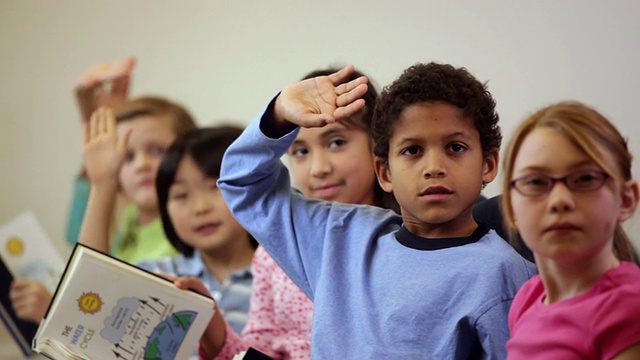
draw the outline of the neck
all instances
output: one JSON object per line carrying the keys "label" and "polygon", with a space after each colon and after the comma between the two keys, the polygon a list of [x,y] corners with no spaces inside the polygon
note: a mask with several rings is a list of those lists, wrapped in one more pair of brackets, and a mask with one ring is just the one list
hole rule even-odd
{"label": "neck", "polygon": [[602,251],[589,259],[582,258],[571,261],[558,261],[551,259],[543,259],[535,255],[536,263],[546,291],[546,297],[543,302],[548,305],[575,297],[584,293],[593,287],[603,274],[611,269],[620,265],[620,261],[615,257],[612,251]]}
{"label": "neck", "polygon": [[139,206],[139,210],[138,223],[141,226],[147,225],[159,217],[159,212],[155,209],[148,209],[140,208]]}
{"label": "neck", "polygon": [[403,214],[403,221],[406,228],[412,233],[419,236],[427,238],[443,238],[466,237],[471,235],[477,229],[478,225],[473,218],[471,210],[470,208],[449,221],[438,223],[425,223],[415,218],[409,218]]}
{"label": "neck", "polygon": [[217,280],[222,284],[226,281],[230,274],[238,270],[246,268],[251,265],[253,257],[254,250],[250,242],[247,234],[245,239],[237,239],[232,241],[230,245],[223,247],[208,249],[200,249],[200,255],[207,270],[216,277]]}

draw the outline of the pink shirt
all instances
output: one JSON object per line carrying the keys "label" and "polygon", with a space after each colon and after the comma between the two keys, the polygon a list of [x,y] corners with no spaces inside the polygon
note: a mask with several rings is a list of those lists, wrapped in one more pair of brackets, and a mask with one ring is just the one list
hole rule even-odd
{"label": "pink shirt", "polygon": [[232,359],[238,352],[245,351],[250,346],[276,359],[310,359],[311,326],[313,309],[313,303],[291,280],[260,245],[255,252],[252,266],[253,276],[253,283],[248,322],[242,333],[242,338],[227,325],[227,336],[224,347],[215,359],[220,360]]}
{"label": "pink shirt", "polygon": [[549,305],[544,305],[545,292],[540,276],[536,276],[523,285],[514,299],[509,315],[509,325],[511,337],[507,344],[508,360],[530,359],[610,359],[630,346],[640,343],[640,268],[634,263],[622,262],[620,266],[605,273],[592,288],[579,296]]}

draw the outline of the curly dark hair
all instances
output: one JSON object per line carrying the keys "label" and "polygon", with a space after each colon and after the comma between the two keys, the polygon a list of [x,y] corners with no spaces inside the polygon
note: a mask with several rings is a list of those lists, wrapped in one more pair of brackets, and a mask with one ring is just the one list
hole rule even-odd
{"label": "curly dark hair", "polygon": [[456,68],[451,65],[431,62],[427,64],[416,64],[406,69],[397,80],[383,89],[374,111],[373,119],[372,134],[374,141],[374,154],[386,162],[388,160],[389,142],[393,127],[402,112],[409,106],[417,103],[442,101],[462,109],[464,115],[473,120],[474,125],[478,130],[483,153],[486,158],[492,151],[500,148],[502,138],[498,124],[499,117],[495,110],[496,103],[484,84],[480,82],[464,68]]}

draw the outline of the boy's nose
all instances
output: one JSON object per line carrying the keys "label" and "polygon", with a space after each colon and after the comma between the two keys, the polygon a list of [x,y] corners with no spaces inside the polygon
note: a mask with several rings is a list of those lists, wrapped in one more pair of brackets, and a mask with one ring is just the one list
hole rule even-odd
{"label": "boy's nose", "polygon": [[442,177],[446,175],[446,171],[442,165],[442,162],[438,154],[432,152],[427,154],[425,157],[424,176],[427,178]]}

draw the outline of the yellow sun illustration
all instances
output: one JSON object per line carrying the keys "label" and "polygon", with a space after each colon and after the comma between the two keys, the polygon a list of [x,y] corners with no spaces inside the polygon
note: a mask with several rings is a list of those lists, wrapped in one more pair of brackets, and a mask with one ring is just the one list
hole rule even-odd
{"label": "yellow sun illustration", "polygon": [[78,301],[79,310],[87,314],[94,314],[98,312],[102,309],[103,301],[97,293],[90,292],[86,293],[83,293],[77,301]]}
{"label": "yellow sun illustration", "polygon": [[14,236],[7,239],[6,244],[6,249],[7,251],[10,255],[19,256],[23,254],[25,249],[24,243],[22,239],[16,236]]}

